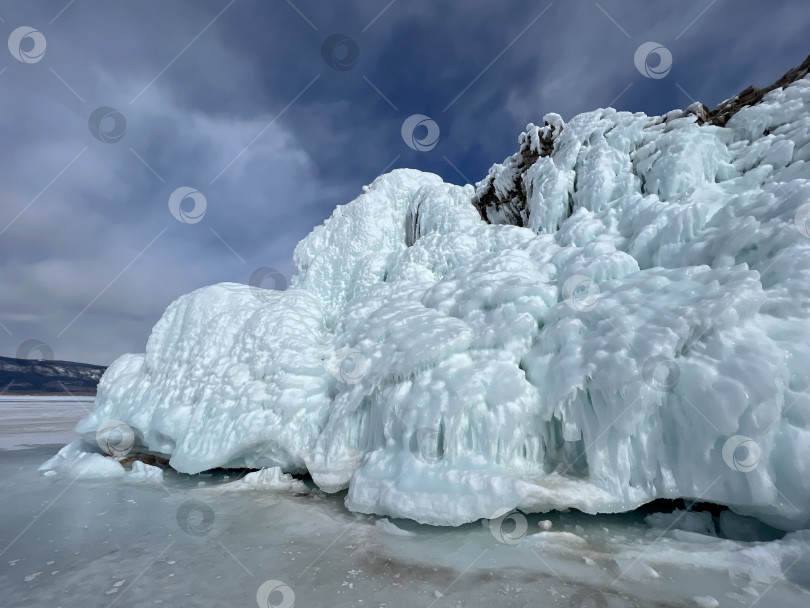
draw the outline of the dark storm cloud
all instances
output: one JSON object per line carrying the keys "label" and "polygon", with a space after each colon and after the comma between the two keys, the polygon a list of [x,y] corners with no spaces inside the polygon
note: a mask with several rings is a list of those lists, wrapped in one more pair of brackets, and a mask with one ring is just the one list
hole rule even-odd
{"label": "dark storm cloud", "polygon": [[[41,30],[48,44],[42,61],[25,64],[0,48],[0,111],[3,140],[0,167],[0,355],[14,355],[18,344],[31,337],[47,341],[57,357],[105,363],[125,351],[142,351],[150,329],[168,303],[184,292],[222,280],[246,282],[255,268],[273,265],[289,275],[294,244],[385,168],[407,166],[432,171],[457,184],[481,179],[489,166],[514,151],[518,131],[552,111],[565,117],[613,103],[620,109],[658,113],[690,104],[692,96],[713,105],[752,83],[767,84],[806,56],[802,29],[806,10],[801,0],[764,4],[756,1],[676,2],[449,2],[370,0],[346,2],[228,0],[99,2],[80,0],[73,2],[0,2],[0,30],[5,38],[21,24]],[[659,41],[673,53],[673,67],[665,79],[647,79],[636,70],[632,56],[641,43]],[[186,225],[172,218],[167,199],[181,185],[199,189],[208,203],[201,222]],[[404,119],[422,113],[436,121],[441,137],[428,153],[410,149],[399,134]],[[98,106],[114,107],[127,121],[121,140],[103,144],[104,133],[92,133],[87,121]],[[350,39],[330,54],[323,42],[337,33]],[[115,140],[113,117],[100,128]]]}

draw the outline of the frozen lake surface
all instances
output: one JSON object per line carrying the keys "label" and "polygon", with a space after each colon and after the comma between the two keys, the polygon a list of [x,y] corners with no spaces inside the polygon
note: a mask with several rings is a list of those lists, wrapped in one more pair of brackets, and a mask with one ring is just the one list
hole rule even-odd
{"label": "frozen lake surface", "polygon": [[92,406],[92,400],[41,398],[3,398],[0,403],[0,597],[4,606],[93,607],[153,606],[327,606],[410,607],[530,606],[587,608],[629,606],[810,606],[810,553],[807,533],[799,532],[771,542],[738,542],[685,530],[711,519],[707,514],[662,518],[651,526],[640,513],[591,517],[577,512],[515,517],[452,528],[437,528],[350,513],[343,505],[344,493],[329,496],[316,491],[302,495],[254,489],[225,490],[242,474],[234,471],[188,476],[165,471],[163,483],[133,483],[125,479],[79,480],[44,476],[36,468],[74,438],[71,428]]}

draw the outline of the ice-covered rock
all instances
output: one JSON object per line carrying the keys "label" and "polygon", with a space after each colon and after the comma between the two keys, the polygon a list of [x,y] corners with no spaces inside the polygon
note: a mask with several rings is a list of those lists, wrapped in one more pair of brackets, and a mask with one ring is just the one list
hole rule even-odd
{"label": "ice-covered rock", "polygon": [[40,466],[39,470],[47,473],[55,473],[69,478],[84,479],[119,478],[124,477],[126,470],[118,461],[96,452],[86,451],[82,441],[75,441],[62,448],[57,454]]}
{"label": "ice-covered rock", "polygon": [[132,467],[130,471],[126,473],[125,478],[127,481],[134,482],[140,482],[159,483],[163,481],[163,470],[159,467],[147,464],[139,461],[132,462]]}
{"label": "ice-covered rock", "polygon": [[693,601],[701,608],[716,608],[720,605],[717,599],[712,596],[694,596]]}
{"label": "ice-covered rock", "polygon": [[54,456],[38,468],[47,476],[62,476],[75,479],[91,479],[120,478],[127,482],[138,483],[160,483],[163,479],[163,470],[159,467],[147,464],[137,460],[132,462],[131,469],[127,470],[118,459],[102,453],[94,446],[79,440],[65,446]]}
{"label": "ice-covered rock", "polygon": [[453,526],[514,508],[530,511],[576,508],[589,513],[626,511],[657,498],[684,498],[720,503],[784,529],[803,527],[810,518],[810,222],[810,80],[804,78],[774,90],[715,125],[694,108],[655,117],[601,108],[564,122],[557,114],[521,135],[521,152],[493,168],[477,190],[443,183],[438,176],[402,169],[377,178],[356,200],[339,208],[295,248],[297,272],[288,291],[276,292],[230,283],[200,289],[173,302],[153,330],[143,355],[125,355],[112,364],[100,382],[95,411],[76,427],[89,442],[105,420],[121,420],[133,429],[137,448],[166,456],[177,471],[193,473],[216,467],[279,467],[287,473],[309,472],[318,487],[330,492],[348,488],[346,504],[352,510]]}
{"label": "ice-covered rock", "polygon": [[292,492],[299,493],[308,493],[309,489],[304,482],[294,478],[289,474],[283,473],[280,467],[265,468],[247,474],[241,479],[215,487],[217,491],[259,490]]}
{"label": "ice-covered rock", "polygon": [[411,537],[415,536],[414,533],[410,532],[399,527],[389,520],[385,518],[375,521],[375,526],[387,534],[395,536],[406,537]]}

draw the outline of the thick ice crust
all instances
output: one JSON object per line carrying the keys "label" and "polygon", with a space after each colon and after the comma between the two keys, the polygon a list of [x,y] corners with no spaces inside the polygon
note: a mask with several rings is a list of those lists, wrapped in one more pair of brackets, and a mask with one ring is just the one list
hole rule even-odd
{"label": "thick ice crust", "polygon": [[170,306],[153,331],[144,354],[120,357],[102,377],[95,412],[77,426],[88,442],[107,419],[120,419],[134,429],[138,448],[168,456],[176,470],[192,473],[215,467],[279,467],[286,472],[308,472],[326,492],[347,488],[349,509],[452,526],[515,508],[536,511],[574,507],[590,513],[628,510],[659,497],[685,497],[720,503],[788,530],[810,521],[810,238],[810,80],[803,79],[732,116],[725,128],[697,124],[695,115],[678,111],[659,118],[606,109],[579,115],[566,124],[554,114],[543,134],[531,124],[521,141],[551,147],[524,172],[509,159],[491,169],[490,182],[527,193],[526,227],[484,222],[473,204],[474,189],[445,184],[437,176],[403,169],[381,177],[298,244],[295,255],[298,273],[286,293],[222,283],[184,296]]}

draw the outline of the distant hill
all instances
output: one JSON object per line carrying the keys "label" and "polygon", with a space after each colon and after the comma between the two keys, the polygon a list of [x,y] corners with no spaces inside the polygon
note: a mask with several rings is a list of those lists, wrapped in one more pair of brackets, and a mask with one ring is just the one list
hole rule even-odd
{"label": "distant hill", "polygon": [[86,396],[96,394],[96,387],[106,367],[82,363],[64,361],[40,360],[0,357],[0,395],[42,395],[69,394]]}

